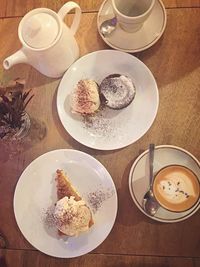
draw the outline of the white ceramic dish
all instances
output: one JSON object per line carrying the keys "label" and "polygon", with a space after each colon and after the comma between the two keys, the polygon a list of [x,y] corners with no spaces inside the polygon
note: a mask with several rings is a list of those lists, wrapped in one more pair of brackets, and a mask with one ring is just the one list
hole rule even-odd
{"label": "white ceramic dish", "polygon": [[[118,149],[129,145],[143,136],[151,126],[156,116],[159,102],[159,97],[156,82],[150,70],[137,58],[124,52],[111,50],[103,50],[88,54],[75,62],[68,70],[63,77],[59,86],[57,96],[57,107],[59,116],[62,123],[67,132],[75,139],[79,142],[89,147],[101,150],[109,150]],[[100,112],[95,115],[95,120],[94,124],[88,126],[80,115],[74,114],[71,112],[69,99],[71,92],[80,79],[94,79],[99,85],[106,76],[116,73],[127,75],[131,78],[136,88],[136,95],[131,104],[127,107],[118,111],[107,108]]]}
{"label": "white ceramic dish", "polygon": [[[200,200],[196,203],[194,207],[184,212],[171,212],[161,207],[159,209],[154,217],[150,216],[143,210],[142,205],[143,196],[147,191],[149,187],[149,179],[148,175],[149,171],[148,162],[148,149],[136,159],[132,166],[129,176],[129,189],[133,200],[137,207],[147,216],[154,220],[162,222],[172,223],[182,221],[187,219],[199,210],[200,206]],[[191,169],[197,176],[200,180],[200,163],[192,154],[185,150],[181,148],[175,146],[165,145],[156,146],[154,156],[154,174],[164,167],[170,165],[181,165]]]}
{"label": "white ceramic dish", "polygon": [[[91,156],[82,152],[74,150],[63,149],[49,152],[35,159],[25,170],[22,174],[16,186],[14,197],[14,212],[17,223],[24,237],[36,248],[44,253],[55,257],[68,258],[76,257],[87,253],[94,249],[103,242],[110,232],[114,224],[117,212],[117,195],[114,183],[111,177],[103,165]],[[54,205],[57,199],[56,192],[55,173],[57,169],[63,169],[68,175],[72,183],[77,189],[86,202],[88,194],[100,190],[109,196],[106,200],[102,202],[100,207],[93,215],[95,224],[86,233],[82,233],[79,237],[72,237],[60,236],[55,226],[49,228],[45,221],[45,213],[50,206]]]}
{"label": "white ceramic dish", "polygon": [[133,53],[145,50],[155,44],[160,38],[165,30],[167,19],[165,8],[161,0],[156,0],[155,5],[150,16],[148,18],[141,29],[134,33],[130,33],[126,32],[117,24],[116,29],[110,36],[104,37],[100,31],[100,25],[106,20],[110,19],[114,17],[113,8],[112,10],[111,0],[105,0],[102,4],[99,10],[97,20],[97,25],[99,33],[102,38],[106,44],[115,49],[120,50],[126,52]]}

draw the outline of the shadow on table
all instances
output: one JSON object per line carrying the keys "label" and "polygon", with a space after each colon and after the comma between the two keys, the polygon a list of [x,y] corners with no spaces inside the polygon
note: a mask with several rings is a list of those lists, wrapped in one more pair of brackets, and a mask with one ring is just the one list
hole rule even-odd
{"label": "shadow on table", "polygon": [[35,89],[41,90],[41,86],[46,86],[44,85],[49,84],[57,80],[60,80],[57,78],[51,78],[44,75],[39,72],[28,64],[21,64],[19,69],[18,65],[12,67],[11,69],[7,70],[2,69],[0,74],[1,78],[1,83],[6,84],[10,81],[13,80],[15,80],[17,78],[24,79],[25,81],[25,89],[32,89],[37,88]]}
{"label": "shadow on table", "polygon": [[[198,17],[196,13],[194,17],[191,14],[191,9],[190,12],[179,9],[179,11],[172,10],[168,10],[168,18],[166,27],[165,31],[163,35],[158,42],[148,49],[140,53],[134,54],[149,67],[155,77],[158,84],[159,88],[163,86],[167,85],[179,80],[185,76],[192,72],[199,67],[200,56],[199,49],[199,40],[197,37],[199,33],[199,24],[197,23]],[[181,33],[179,28],[181,22]],[[177,34],[178,31],[181,34]]]}
{"label": "shadow on table", "polygon": [[7,267],[6,261],[4,257],[0,257],[0,266],[3,267]]}
{"label": "shadow on table", "polygon": [[1,150],[0,157],[0,163],[4,163],[7,161],[12,159],[17,155],[30,149],[35,145],[39,143],[46,137],[47,133],[47,131],[46,126],[44,122],[32,117],[30,117],[31,122],[31,126],[27,136],[26,136],[21,139],[16,139],[11,140],[7,139],[3,140],[4,139],[0,139],[0,152]]}
{"label": "shadow on table", "polygon": [[120,189],[118,189],[118,209],[117,222],[119,223],[127,226],[131,226],[136,225],[142,222],[147,222],[153,224],[162,224],[153,220],[152,220],[143,214],[137,207],[133,201],[130,194],[129,189],[129,173],[132,166],[132,165],[138,156],[139,155],[145,151],[139,151],[139,154],[133,159],[128,163],[123,174],[121,185]]}

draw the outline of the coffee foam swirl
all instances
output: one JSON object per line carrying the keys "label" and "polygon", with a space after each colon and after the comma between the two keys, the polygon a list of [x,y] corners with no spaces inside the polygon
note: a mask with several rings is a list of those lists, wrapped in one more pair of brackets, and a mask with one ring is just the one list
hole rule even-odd
{"label": "coffee foam swirl", "polygon": [[164,207],[172,211],[182,211],[186,210],[190,208],[198,201],[200,192],[199,183],[198,179],[194,173],[190,170],[182,166],[176,165],[172,165],[174,166],[169,166],[159,171],[154,180],[153,190],[155,197],[160,204]]}
{"label": "coffee foam swirl", "polygon": [[158,190],[162,197],[172,203],[181,203],[184,201],[186,201],[189,196],[195,196],[195,193],[193,185],[186,175],[182,173],[178,172],[174,172],[167,175],[166,175],[165,179],[161,180],[160,181],[157,186]]}

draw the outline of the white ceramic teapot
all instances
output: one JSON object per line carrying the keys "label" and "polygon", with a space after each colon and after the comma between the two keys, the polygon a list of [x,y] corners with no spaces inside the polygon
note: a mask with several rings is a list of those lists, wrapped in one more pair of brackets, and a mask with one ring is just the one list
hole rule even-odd
{"label": "white ceramic teapot", "polygon": [[[46,8],[38,8],[31,11],[24,16],[19,25],[18,30],[18,35],[22,45],[21,49],[9,57],[4,60],[3,65],[5,69],[8,69],[14,65],[20,63],[26,63],[31,65],[40,72],[48,77],[57,78],[62,76],[67,69],[79,56],[79,49],[74,36],[80,24],[81,10],[78,4],[70,1],[62,6],[58,13]],[[67,27],[63,20],[66,14],[73,9],[75,9],[75,15],[71,27]]]}

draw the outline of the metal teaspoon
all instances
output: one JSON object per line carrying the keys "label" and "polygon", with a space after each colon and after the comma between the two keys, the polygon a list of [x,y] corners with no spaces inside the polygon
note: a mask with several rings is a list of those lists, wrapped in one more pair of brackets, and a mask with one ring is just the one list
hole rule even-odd
{"label": "metal teaspoon", "polygon": [[100,26],[100,31],[104,37],[107,37],[108,36],[116,29],[117,19],[116,17],[112,17],[114,18],[104,21]]}
{"label": "metal teaspoon", "polygon": [[156,213],[159,207],[159,205],[157,201],[155,200],[152,188],[153,186],[153,180],[154,178],[153,173],[153,169],[154,151],[155,146],[154,144],[150,144],[149,147],[149,183],[150,181],[149,189],[144,196],[143,201],[143,208],[150,216],[154,216]]}

